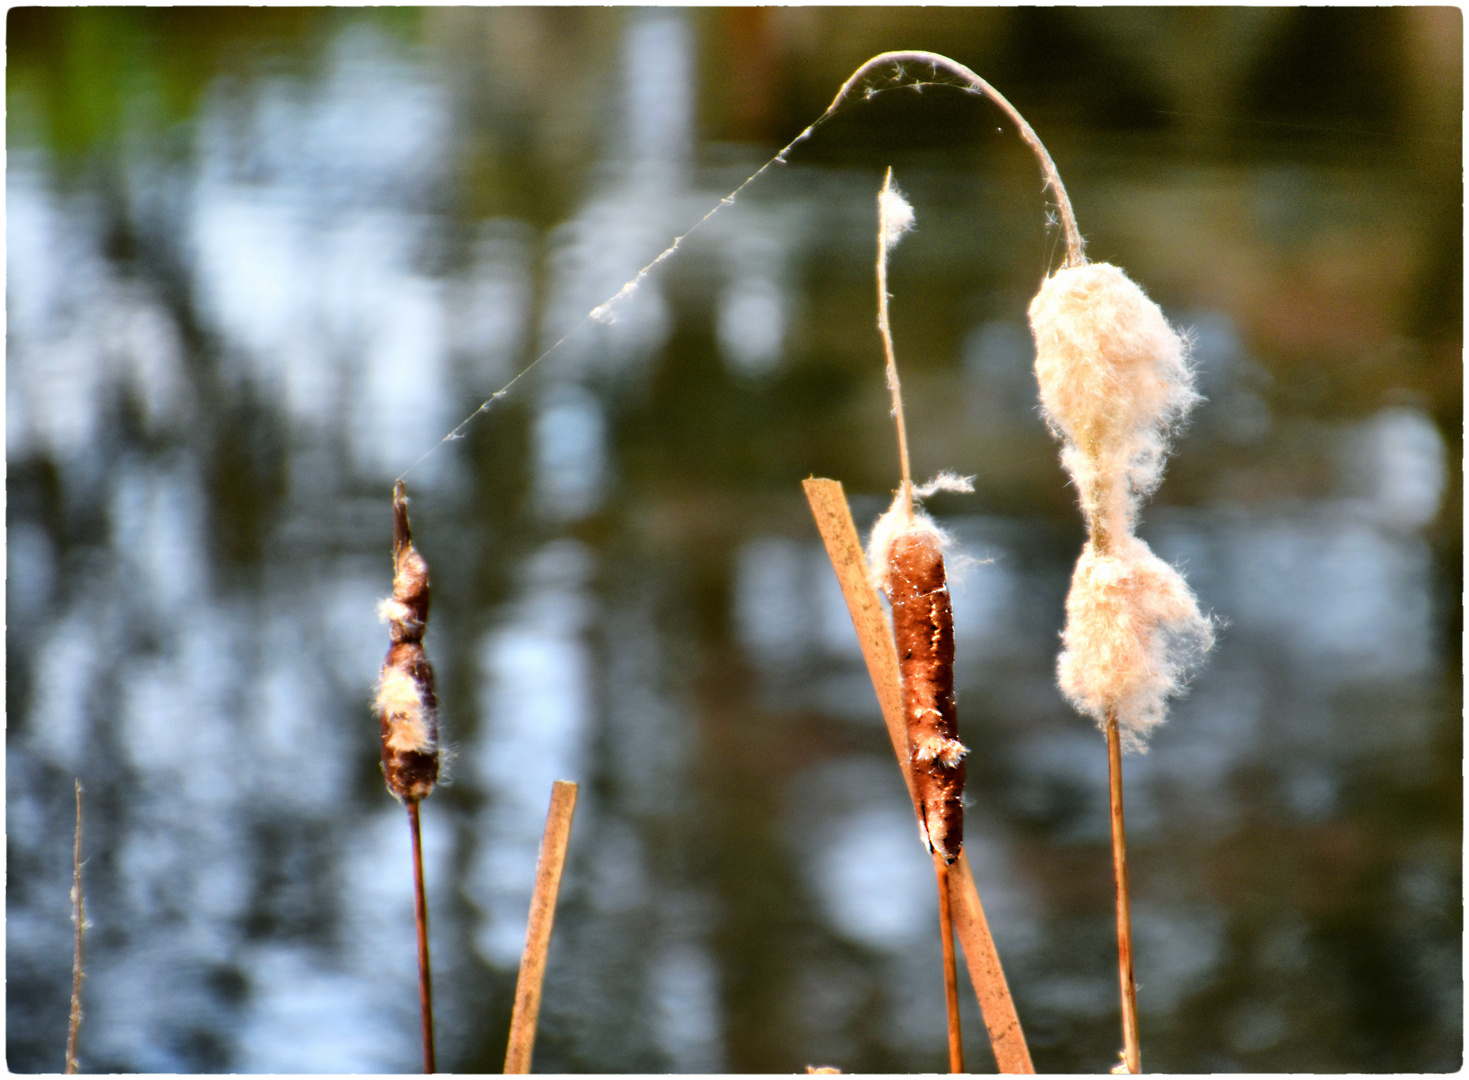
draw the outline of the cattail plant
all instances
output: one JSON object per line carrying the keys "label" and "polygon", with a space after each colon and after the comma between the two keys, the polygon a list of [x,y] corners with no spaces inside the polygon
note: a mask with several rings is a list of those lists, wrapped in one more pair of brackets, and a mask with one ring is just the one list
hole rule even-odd
{"label": "cattail plant", "polygon": [[[675,255],[684,240],[851,101],[900,87],[933,85],[918,72],[955,78],[966,91],[989,98],[1006,114],[1037,158],[1064,235],[1063,267],[1047,278],[1030,308],[1043,408],[1080,495],[1089,537],[1074,573],[1057,675],[1068,701],[1098,722],[1107,736],[1124,1042],[1122,1070],[1140,1071],[1122,800],[1121,751],[1144,749],[1148,732],[1162,722],[1166,699],[1180,690],[1189,660],[1212,646],[1213,632],[1181,576],[1133,534],[1138,506],[1159,482],[1169,433],[1196,402],[1184,339],[1170,328],[1157,306],[1116,266],[1088,263],[1070,199],[1046,147],[1016,108],[990,84],[964,65],[937,53],[906,49],[877,54],[854,71],[822,114],[581,322],[606,321],[649,273]],[[860,552],[840,484],[811,478],[806,493],[844,592],[939,878],[950,1013],[951,1063],[960,1068],[950,906],[958,897],[959,928],[1001,1071],[1034,1071],[962,850],[963,747],[956,738],[952,684],[952,624],[942,558],[942,534],[914,503],[928,491],[964,484],[951,476],[914,490],[887,312],[886,254],[913,222],[912,210],[891,182],[890,170],[879,198],[878,312],[897,427],[902,483],[892,506],[875,527],[868,555],[871,575],[860,567]],[[417,828],[417,801],[431,788],[438,764],[432,726],[432,678],[418,642],[427,605],[426,571],[400,559],[392,604],[418,636],[400,638],[394,609],[395,644],[383,673],[384,769]],[[424,455],[453,440],[570,336],[571,331],[546,349]],[[895,657],[873,588],[873,578],[888,593],[902,664]],[[423,612],[416,614],[410,581],[421,572]],[[398,487],[400,550],[411,551]],[[896,71],[888,86],[873,85],[877,71]],[[428,962],[419,919],[425,987]],[[388,703],[403,703],[391,725]]]}
{"label": "cattail plant", "polygon": [[432,792],[439,775],[439,751],[436,696],[433,671],[422,646],[430,602],[428,565],[412,543],[405,485],[400,479],[394,485],[394,571],[392,596],[380,602],[379,617],[389,625],[391,645],[383,665],[377,689],[376,704],[380,721],[382,765],[388,789],[407,809],[411,829],[424,1062],[425,1073],[435,1072],[432,994],[419,808],[419,803]]}
{"label": "cattail plant", "polygon": [[1089,535],[1073,573],[1058,669],[1060,688],[1073,706],[1099,723],[1107,738],[1124,1042],[1120,1071],[1140,1072],[1121,770],[1122,749],[1145,751],[1148,733],[1163,721],[1168,696],[1179,691],[1189,661],[1213,645],[1213,631],[1179,572],[1156,556],[1133,532],[1140,503],[1160,482],[1169,433],[1197,402],[1184,339],[1170,327],[1157,305],[1115,265],[1082,263],[1064,267],[1046,279],[1028,311],[1037,346],[1036,369],[1044,417],[1063,443],[1062,460],[1076,487]]}
{"label": "cattail plant", "polygon": [[916,493],[912,483],[902,399],[888,316],[887,254],[914,222],[914,210],[893,183],[889,168],[879,195],[879,227],[877,260],[878,326],[884,344],[887,376],[898,439],[901,482],[892,506],[874,525],[869,554],[874,576],[889,597],[899,666],[908,758],[922,834],[934,859],[938,887],[951,1072],[963,1072],[962,1041],[958,1016],[957,975],[948,875],[963,846],[964,747],[957,737],[957,719],[953,683],[953,620],[943,553],[944,537],[930,518],[915,507],[915,498],[943,486],[967,489],[968,484],[946,475]]}

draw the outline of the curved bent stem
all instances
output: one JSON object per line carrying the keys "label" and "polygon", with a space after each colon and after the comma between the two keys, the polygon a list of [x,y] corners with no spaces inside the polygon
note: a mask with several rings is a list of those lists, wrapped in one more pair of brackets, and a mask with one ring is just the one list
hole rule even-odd
{"label": "curved bent stem", "polygon": [[1065,266],[1085,266],[1084,246],[1070,201],[1055,165],[1044,145],[1029,124],[1014,106],[990,84],[966,66],[941,54],[919,50],[903,50],[882,53],[866,61],[845,82],[823,116],[829,115],[837,110],[863,78],[876,69],[888,64],[918,63],[927,64],[934,70],[943,69],[963,80],[969,87],[993,100],[1016,125],[1021,136],[1037,157],[1047,184],[1056,197],[1066,241],[1067,253]]}

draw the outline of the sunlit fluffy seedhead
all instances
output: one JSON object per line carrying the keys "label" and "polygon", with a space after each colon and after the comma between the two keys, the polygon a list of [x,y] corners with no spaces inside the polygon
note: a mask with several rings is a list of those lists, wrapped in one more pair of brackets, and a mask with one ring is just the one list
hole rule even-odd
{"label": "sunlit fluffy seedhead", "polygon": [[1115,708],[1125,748],[1144,751],[1147,736],[1165,717],[1167,699],[1183,690],[1186,668],[1213,645],[1214,632],[1211,620],[1202,614],[1192,593],[1178,571],[1157,557],[1142,540],[1128,536],[1116,538],[1111,553],[1101,555],[1089,541],[1076,565],[1067,602],[1067,621],[1057,668],[1060,687],[1073,706],[1105,727],[1107,710]]}
{"label": "sunlit fluffy seedhead", "polygon": [[1063,440],[1062,462],[1073,479],[1090,537],[1074,571],[1057,674],[1062,691],[1074,707],[1105,725],[1109,711],[1115,712],[1126,748],[1142,751],[1149,731],[1163,721],[1168,697],[1181,691],[1188,665],[1213,644],[1213,629],[1179,572],[1156,557],[1133,533],[1139,505],[1160,481],[1170,432],[1199,400],[1188,363],[1188,341],[1170,327],[1158,306],[1118,268],[1103,263],[1064,268],[1047,279],[1028,309],[1036,342],[1036,371],[1043,413],[1053,432]]}
{"label": "sunlit fluffy seedhead", "polygon": [[1066,462],[1085,502],[1099,475],[1106,478],[1124,477],[1123,503],[1103,509],[1108,513],[1134,514],[1136,502],[1157,487],[1167,449],[1167,435],[1200,399],[1194,390],[1186,339],[1170,327],[1160,308],[1123,271],[1106,263],[1063,268],[1047,279],[1028,309],[1036,344],[1036,371],[1044,417],[1053,430],[1080,453],[1067,453]]}

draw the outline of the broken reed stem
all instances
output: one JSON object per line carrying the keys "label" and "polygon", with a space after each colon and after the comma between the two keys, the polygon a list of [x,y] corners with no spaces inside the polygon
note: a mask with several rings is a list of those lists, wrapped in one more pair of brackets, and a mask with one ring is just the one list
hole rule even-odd
{"label": "broken reed stem", "polygon": [[419,969],[419,980],[424,1068],[426,1075],[436,1072],[431,974],[428,934],[428,918],[423,866],[419,805],[418,800],[406,803],[411,828],[413,869],[415,893],[415,915]]}
{"label": "broken reed stem", "polygon": [[547,959],[559,889],[578,791],[577,783],[560,780],[554,782],[536,873],[536,880],[530,907],[526,941],[519,972],[504,1070],[505,1074],[527,1074],[530,1070]]}
{"label": "broken reed stem", "polygon": [[1124,1045],[1123,1062],[1131,1075],[1140,1073],[1140,1045],[1138,1032],[1130,908],[1123,800],[1120,734],[1115,710],[1108,714],[1107,729],[1111,825],[1112,829],[1118,944],[1118,963]]}
{"label": "broken reed stem", "polygon": [[74,846],[73,917],[75,926],[74,947],[73,980],[64,1073],[73,1074],[78,1073],[77,1050],[80,1024],[82,1019],[81,992],[83,973],[83,942],[85,923],[81,873],[82,821],[82,787],[79,780],[75,782],[76,820]]}
{"label": "broken reed stem", "polygon": [[[866,559],[840,482],[828,479],[808,478],[802,485],[842,590],[904,781],[916,809],[918,802],[908,757],[906,730],[902,709],[899,667],[893,636],[883,606],[868,574]],[[1035,1070],[965,853],[961,851],[946,880],[955,932],[964,951],[966,963],[991,1042],[1000,1073],[1033,1074]]]}
{"label": "broken reed stem", "polygon": [[950,867],[940,855],[934,854],[934,861],[938,890],[948,1034],[950,1073],[964,1073],[962,1038],[959,1013],[958,986],[949,877]]}

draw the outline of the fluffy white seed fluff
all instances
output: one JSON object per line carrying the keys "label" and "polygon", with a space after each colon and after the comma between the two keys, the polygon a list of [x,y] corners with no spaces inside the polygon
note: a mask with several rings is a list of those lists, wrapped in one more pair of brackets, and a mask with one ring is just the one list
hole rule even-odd
{"label": "fluffy white seed fluff", "polygon": [[1089,541],[1075,567],[1067,603],[1067,619],[1058,666],[1059,687],[1074,707],[1103,725],[1108,708],[1116,708],[1125,748],[1143,751],[1147,737],[1165,718],[1167,696],[1181,690],[1188,666],[1213,645],[1213,626],[1201,613],[1194,596],[1177,570],[1157,557],[1140,538],[1118,537],[1110,554],[1100,554]]}
{"label": "fluffy white seed fluff", "polygon": [[1127,748],[1144,750],[1146,737],[1165,717],[1167,696],[1181,691],[1189,663],[1213,644],[1213,629],[1179,573],[1156,557],[1133,533],[1139,502],[1157,486],[1167,452],[1169,432],[1197,402],[1185,339],[1170,327],[1157,305],[1118,268],[1104,263],[1065,268],[1048,278],[1028,309],[1037,347],[1036,370],[1044,416],[1063,444],[1062,459],[1076,486],[1090,536],[1073,576],[1058,672],[1061,688],[1074,707],[1104,724],[1108,709],[1115,709]]}
{"label": "fluffy white seed fluff", "polygon": [[377,612],[379,621],[383,623],[402,622],[411,618],[412,613],[406,604],[394,597],[388,597],[379,602]]}
{"label": "fluffy white seed fluff", "polygon": [[956,739],[935,735],[920,740],[914,744],[914,759],[920,763],[938,759],[945,767],[954,768],[968,752],[968,748]]}
{"label": "fluffy white seed fluff", "polygon": [[387,743],[392,749],[403,752],[433,752],[433,743],[426,709],[417,684],[409,673],[398,668],[390,667],[384,670],[377,689],[376,706],[379,711],[390,718],[390,732]]}
{"label": "fluffy white seed fluff", "polygon": [[1036,370],[1044,416],[1055,431],[1091,460],[1072,470],[1080,484],[1089,467],[1108,478],[1123,473],[1135,498],[1145,497],[1157,486],[1167,448],[1166,434],[1198,401],[1187,359],[1187,341],[1170,327],[1158,306],[1118,268],[1105,263],[1063,268],[1047,279],[1029,307],[1030,318],[1037,345]]}
{"label": "fluffy white seed fluff", "polygon": [[941,471],[925,484],[914,487],[913,496],[918,499],[926,498],[941,490],[953,493],[972,493],[974,477],[963,477],[948,471]]}
{"label": "fluffy white seed fluff", "polygon": [[884,247],[889,250],[896,246],[901,237],[913,227],[915,222],[915,214],[914,209],[897,186],[891,182],[891,172],[879,194],[879,224]]}

